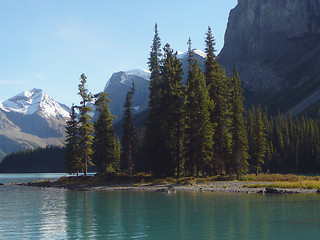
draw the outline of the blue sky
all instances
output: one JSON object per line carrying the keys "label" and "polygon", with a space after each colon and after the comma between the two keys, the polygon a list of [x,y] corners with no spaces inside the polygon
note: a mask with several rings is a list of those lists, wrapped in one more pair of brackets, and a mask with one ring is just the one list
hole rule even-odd
{"label": "blue sky", "polygon": [[168,42],[175,51],[186,51],[187,47],[186,42],[190,36],[193,43],[193,48],[204,49],[204,39],[208,26],[211,27],[216,40],[216,46],[218,53],[222,47],[229,11],[236,6],[237,0],[164,0],[158,1],[150,0],[0,0],[0,50],[1,54],[0,63],[0,100],[5,100],[25,90],[29,90],[33,88],[41,88],[51,97],[57,101],[70,105],[79,101],[77,95],[77,87],[81,73],[85,73],[88,78],[88,88],[93,94],[102,91],[107,81],[114,72],[139,68],[147,69],[147,60],[152,42],[155,21],[157,23],[162,45]]}

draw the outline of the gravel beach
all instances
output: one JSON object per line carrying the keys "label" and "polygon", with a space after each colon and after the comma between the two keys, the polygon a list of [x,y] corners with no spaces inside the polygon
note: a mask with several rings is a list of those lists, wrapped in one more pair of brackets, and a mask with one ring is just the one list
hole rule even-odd
{"label": "gravel beach", "polygon": [[17,184],[16,185],[28,186],[43,187],[50,187],[63,188],[78,191],[147,191],[151,192],[172,193],[179,191],[194,191],[213,192],[236,193],[274,193],[283,194],[306,193],[317,193],[317,189],[289,188],[271,188],[265,187],[257,188],[253,188],[247,187],[251,185],[261,184],[265,185],[267,184],[271,184],[271,182],[248,182],[226,181],[213,181],[215,182],[199,183],[194,185],[188,184],[168,184],[150,185],[146,184],[134,185],[105,185],[101,186],[83,185],[59,185],[52,182],[31,182],[27,183]]}

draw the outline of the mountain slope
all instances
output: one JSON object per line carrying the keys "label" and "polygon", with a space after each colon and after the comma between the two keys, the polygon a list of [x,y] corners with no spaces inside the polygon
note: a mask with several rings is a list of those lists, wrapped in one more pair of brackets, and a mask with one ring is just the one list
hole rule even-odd
{"label": "mountain slope", "polygon": [[0,153],[3,152],[3,155],[22,150],[31,148],[42,147],[49,145],[63,146],[65,138],[65,125],[69,115],[69,110],[66,106],[55,101],[40,89],[31,89],[33,90],[23,92],[1,103],[0,104]]}
{"label": "mountain slope", "polygon": [[121,71],[113,74],[111,78],[108,81],[103,91],[109,94],[108,96],[111,101],[110,106],[110,110],[113,115],[117,116],[117,119],[114,120],[114,124],[122,119],[124,109],[123,105],[124,105],[127,92],[131,89],[133,80],[135,83],[135,93],[133,97],[133,103],[132,105],[134,109],[134,113],[138,113],[145,110],[148,106],[149,88],[149,81],[150,73],[146,70],[135,70],[131,71],[126,71],[128,72]]}
{"label": "mountain slope", "polygon": [[225,43],[221,52],[218,57],[218,61],[226,68],[227,73],[232,74],[233,68],[236,67],[246,90],[246,96],[250,103],[259,102],[268,105],[276,112],[279,107],[283,112],[293,108],[300,111],[308,107],[309,101],[304,101],[320,88],[320,40],[320,0],[257,0],[253,1],[249,0],[239,0],[237,5],[230,13],[227,29],[225,35]]}
{"label": "mountain slope", "polygon": [[[150,71],[137,69],[130,71],[121,71],[113,74],[111,78],[108,81],[103,92],[107,92],[111,101],[110,106],[111,114],[118,116],[114,121],[115,124],[122,119],[123,115],[125,98],[127,93],[130,89],[132,85],[132,81],[136,82],[135,83],[135,93],[133,96],[133,102],[134,114],[145,114],[147,113],[149,97],[149,85]],[[188,57],[187,53],[182,53],[177,55],[182,64],[182,68],[184,72],[183,78],[185,83],[187,79],[188,69]],[[204,61],[206,56],[205,53],[197,49],[194,49],[193,52],[195,59],[199,62],[199,66],[204,70]],[[141,116],[139,118],[143,119]]]}

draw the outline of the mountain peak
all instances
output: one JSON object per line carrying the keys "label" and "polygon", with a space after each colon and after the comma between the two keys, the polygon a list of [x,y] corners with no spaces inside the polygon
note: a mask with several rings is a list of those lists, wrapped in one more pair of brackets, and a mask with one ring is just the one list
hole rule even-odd
{"label": "mountain peak", "polygon": [[151,72],[149,70],[141,69],[133,69],[135,70],[126,71],[127,74],[132,75],[136,75],[143,78],[147,80],[150,80],[150,76]]}
{"label": "mountain peak", "polygon": [[34,88],[30,90],[26,90],[7,100],[3,102],[0,106],[1,109],[6,112],[13,112],[28,115],[34,114],[36,112],[41,113],[47,118],[52,117],[50,116],[56,117],[60,115],[65,118],[69,116],[69,112],[67,108],[52,99],[43,91],[40,89]]}
{"label": "mountain peak", "polygon": [[[206,59],[206,53],[198,49],[192,49],[193,54],[197,55],[203,58],[204,59]],[[182,52],[178,51],[178,55],[176,56],[180,59],[189,57],[188,56],[188,52]]]}

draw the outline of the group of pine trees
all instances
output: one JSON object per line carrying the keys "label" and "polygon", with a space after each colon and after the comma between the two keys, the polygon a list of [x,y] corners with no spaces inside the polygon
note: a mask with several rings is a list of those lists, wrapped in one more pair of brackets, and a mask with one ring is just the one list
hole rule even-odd
{"label": "group of pine trees", "polygon": [[[137,134],[133,122],[132,109],[132,99],[135,89],[133,81],[131,90],[127,93],[126,100],[124,105],[125,109],[124,116],[122,150],[121,149],[120,141],[113,131],[113,119],[115,118],[111,113],[109,107],[110,100],[108,98],[108,94],[104,92],[94,95],[89,92],[86,86],[87,78],[83,73],[80,78],[80,83],[78,86],[81,101],[79,106],[72,106],[69,120],[67,122],[66,131],[67,135],[66,142],[66,150],[65,159],[66,171],[71,174],[76,173],[77,177],[81,171],[86,175],[90,166],[94,166],[94,169],[100,174],[104,174],[118,172],[121,170],[126,170],[131,174],[133,173],[135,160],[134,159],[137,149]],[[93,122],[91,115],[93,109],[91,108],[93,101],[96,108],[97,119]]]}
{"label": "group of pine trees", "polygon": [[[317,173],[320,169],[320,114],[317,119],[313,119],[302,116],[293,118],[290,113],[285,115],[279,112],[277,116],[268,116],[266,109],[256,108],[252,107],[248,112],[248,126],[249,148],[249,154],[252,155],[252,162],[259,158],[259,169],[264,172],[283,173]],[[256,148],[259,147],[261,152],[261,156],[254,156],[251,150]],[[256,135],[256,128],[261,128],[263,129],[261,137]],[[250,159],[248,163],[252,163]]]}
{"label": "group of pine trees", "polygon": [[28,149],[17,152],[12,153],[6,156],[0,163],[0,173],[35,173],[46,172],[48,173],[57,172],[61,173],[65,172],[65,166],[63,161],[65,154],[65,148],[63,147],[52,146],[48,146],[44,148]]}
{"label": "group of pine trees", "polygon": [[[68,174],[83,172],[86,176],[88,166],[95,165],[97,173],[104,174],[117,171],[127,171],[130,175],[137,171],[151,172],[155,176],[159,177],[166,176],[209,176],[227,174],[239,177],[249,171],[257,173],[262,172],[312,172],[320,167],[320,120],[314,120],[302,117],[293,119],[291,115],[284,116],[280,113],[275,117],[269,117],[266,110],[259,107],[245,111],[243,92],[239,75],[235,69],[233,76],[227,77],[224,68],[217,63],[215,52],[215,41],[209,26],[205,39],[205,50],[206,56],[204,73],[192,53],[190,38],[188,42],[188,76],[185,83],[182,78],[183,72],[181,63],[176,54],[167,43],[162,50],[157,25],[155,25],[155,33],[148,63],[151,74],[150,78],[149,115],[144,127],[138,131],[134,125],[132,110],[132,100],[135,90],[134,81],[126,97],[124,108],[122,146],[113,131],[112,124],[114,117],[110,113],[107,93],[100,93],[93,96],[86,88],[86,77],[83,73],[80,78],[79,93],[81,101],[79,106],[73,106],[66,129],[67,135],[67,143],[65,163]],[[93,123],[90,114],[92,101],[95,105],[98,113],[97,120]]]}
{"label": "group of pine trees", "polygon": [[[66,154],[65,159],[66,171],[69,173],[76,173],[78,177],[80,171],[87,175],[88,167],[95,165],[96,169],[99,173],[104,174],[110,171],[118,171],[120,160],[120,140],[114,135],[112,125],[113,117],[109,109],[109,100],[106,93],[102,92],[93,96],[88,90],[86,86],[87,78],[83,73],[80,78],[80,83],[78,86],[79,91],[78,94],[81,98],[80,106],[72,106],[69,120],[67,122],[66,131],[67,135],[66,144]],[[92,102],[94,102],[99,115],[94,123],[92,123],[92,118],[90,114],[92,111]]]}
{"label": "group of pine trees", "polygon": [[217,62],[214,48],[215,42],[209,27],[205,39],[206,47],[205,52],[207,56],[205,63],[205,70],[203,74],[193,55],[191,48],[191,40],[188,41],[188,60],[189,64],[187,80],[184,84],[182,78],[183,70],[176,53],[166,44],[162,52],[160,39],[156,24],[154,38],[149,60],[149,67],[151,72],[150,83],[150,114],[146,126],[145,144],[146,158],[146,168],[157,176],[179,176],[184,175],[197,176],[201,175],[232,174],[239,176],[248,171],[248,142],[243,103],[244,102],[239,75],[235,70],[233,77],[228,78],[224,70]]}

